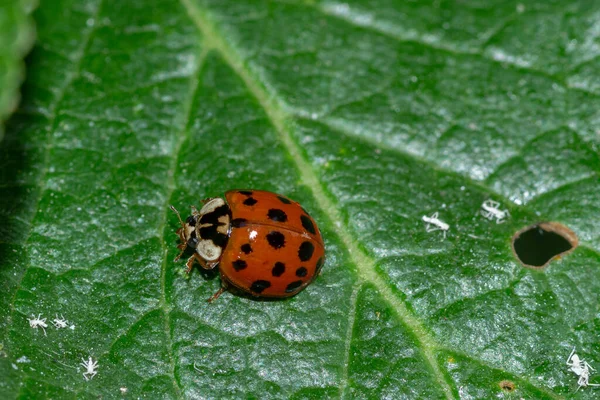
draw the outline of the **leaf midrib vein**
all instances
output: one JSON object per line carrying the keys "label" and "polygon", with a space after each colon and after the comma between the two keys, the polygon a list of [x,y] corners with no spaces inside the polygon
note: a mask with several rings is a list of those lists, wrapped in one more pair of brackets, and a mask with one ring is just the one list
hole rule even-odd
{"label": "leaf midrib vein", "polygon": [[[439,366],[434,353],[437,350],[448,350],[436,342],[430,335],[419,319],[413,315],[376,270],[376,261],[364,252],[352,237],[350,232],[342,221],[344,221],[340,211],[330,200],[311,165],[303,156],[291,133],[294,114],[287,109],[274,94],[268,92],[254,72],[244,63],[244,59],[236,48],[228,43],[213,21],[208,11],[191,3],[191,0],[180,0],[193,22],[202,33],[209,49],[217,51],[244,83],[251,94],[258,102],[272,124],[280,140],[292,158],[306,187],[312,190],[313,196],[326,216],[327,214],[333,226],[339,226],[338,235],[348,250],[351,258],[356,267],[360,280],[373,284],[378,290],[383,298],[393,307],[399,318],[409,329],[420,343],[420,350],[447,399],[454,398],[453,390]],[[523,378],[518,378],[523,381],[552,397],[557,399],[561,398]],[[435,169],[458,176],[462,179],[466,177],[452,171],[442,170],[438,165]],[[473,180],[473,185],[481,188],[490,193],[490,189]],[[355,313],[356,301],[350,312]],[[346,352],[350,351],[350,346],[346,346]],[[349,359],[349,354],[345,354],[345,358]],[[352,341],[350,336],[347,341]]]}
{"label": "leaf midrib vein", "polygon": [[[289,124],[289,117],[274,97],[269,95],[261,86],[253,75],[243,64],[242,58],[226,41],[207,16],[205,11],[191,4],[189,0],[180,0],[187,10],[193,22],[204,35],[208,45],[220,54],[226,62],[245,84],[250,92],[258,101],[273,125],[282,143],[294,161],[305,185],[312,190],[313,195],[320,207],[329,218],[334,227],[343,221],[341,213],[329,199],[311,166],[302,156],[298,147],[291,136]],[[438,364],[433,351],[436,347],[433,340],[423,326],[408,310],[405,304],[398,300],[381,276],[375,272],[375,261],[362,251],[347,229],[343,228],[339,230],[339,236],[348,250],[360,278],[375,285],[381,294],[395,309],[399,317],[409,328],[420,342],[422,353],[432,371],[435,378],[448,399],[454,399],[453,392]]]}

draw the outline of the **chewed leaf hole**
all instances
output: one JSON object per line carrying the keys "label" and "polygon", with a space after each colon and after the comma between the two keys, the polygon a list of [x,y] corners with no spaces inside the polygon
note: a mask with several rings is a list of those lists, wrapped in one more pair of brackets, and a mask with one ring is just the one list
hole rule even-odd
{"label": "chewed leaf hole", "polygon": [[578,241],[576,234],[571,230],[562,224],[555,222],[546,222],[530,226],[521,230],[514,235],[512,243],[513,250],[516,256],[523,265],[527,267],[538,268],[544,267],[554,259],[559,258],[577,247]]}
{"label": "chewed leaf hole", "polygon": [[498,383],[501,389],[508,392],[512,392],[515,390],[516,386],[512,381],[506,380],[504,380]]}

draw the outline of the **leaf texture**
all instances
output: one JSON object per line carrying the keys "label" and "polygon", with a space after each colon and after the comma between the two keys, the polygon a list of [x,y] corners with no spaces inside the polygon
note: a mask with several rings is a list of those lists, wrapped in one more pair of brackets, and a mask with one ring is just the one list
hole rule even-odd
{"label": "leaf texture", "polygon": [[[58,0],[37,10],[39,41],[29,60],[23,103],[9,123],[0,159],[1,216],[0,279],[2,283],[0,383],[1,398],[84,398],[128,396],[158,398],[441,398],[594,398],[594,388],[577,389],[576,378],[564,364],[573,346],[590,364],[600,367],[599,278],[600,258],[598,124],[597,28],[600,5],[589,1],[349,1],[345,2],[202,0],[128,2]],[[329,254],[321,276],[300,295],[285,301],[256,301],[227,294],[211,305],[204,301],[220,287],[219,279],[195,272],[186,280],[183,263],[175,263],[177,219],[167,205],[183,210],[205,198],[241,187],[275,191],[301,202],[319,223]],[[575,230],[581,245],[540,272],[522,267],[511,252],[511,236],[525,226],[552,219]],[[479,216],[481,204],[489,198],[499,201],[512,215],[503,225]],[[27,321],[33,313],[50,319],[63,315],[74,329],[32,329]],[[445,239],[441,232],[426,232],[422,217],[436,212],[450,227]],[[90,356],[99,363],[97,376],[85,382],[80,361]],[[514,391],[503,390],[501,381],[512,381]]]}
{"label": "leaf texture", "polygon": [[10,114],[16,108],[18,101],[18,88],[23,79],[23,57],[30,48],[34,38],[33,22],[29,15],[36,2],[29,0],[8,0],[0,3],[0,140],[2,139],[4,130],[3,124]]}

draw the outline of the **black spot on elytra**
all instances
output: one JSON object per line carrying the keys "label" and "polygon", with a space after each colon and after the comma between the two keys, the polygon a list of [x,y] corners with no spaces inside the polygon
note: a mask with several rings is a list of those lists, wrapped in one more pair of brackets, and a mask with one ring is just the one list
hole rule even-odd
{"label": "black spot on elytra", "polygon": [[315,274],[318,274],[320,271],[324,263],[324,257],[321,257],[317,262],[315,272]]}
{"label": "black spot on elytra", "polygon": [[294,292],[296,290],[301,286],[303,282],[300,280],[290,283],[287,287],[286,286],[285,292],[288,293]]}
{"label": "black spot on elytra", "polygon": [[186,223],[193,227],[195,227],[195,226],[197,222],[196,216],[193,215],[188,217],[187,216]]}
{"label": "black spot on elytra", "polygon": [[238,228],[246,226],[248,221],[246,219],[242,218],[235,218],[237,219],[233,219],[231,222],[232,227],[237,228]]}
{"label": "black spot on elytra", "polygon": [[277,222],[285,222],[287,221],[287,217],[286,213],[282,210],[278,209],[270,209],[267,215],[270,220]]}
{"label": "black spot on elytra", "polygon": [[290,204],[292,203],[291,200],[288,199],[282,196],[277,196],[277,197],[282,203],[286,204]]}
{"label": "black spot on elytra", "polygon": [[247,243],[241,246],[241,251],[246,254],[250,254],[253,251],[251,245]]}
{"label": "black spot on elytra", "polygon": [[272,275],[276,277],[280,277],[285,271],[285,264],[280,262],[276,262],[275,265],[272,270]]}
{"label": "black spot on elytra", "polygon": [[245,261],[241,260],[237,260],[232,263],[233,267],[236,271],[239,271],[244,269],[247,267],[247,263]]}
{"label": "black spot on elytra", "polygon": [[304,267],[299,267],[296,271],[296,276],[300,277],[304,277],[306,276],[308,272],[306,268]]}
{"label": "black spot on elytra", "polygon": [[270,231],[266,236],[268,242],[273,248],[278,249],[279,249],[285,246],[285,237],[281,232],[275,231]]}
{"label": "black spot on elytra", "polygon": [[243,195],[250,196],[254,193],[251,191],[247,191],[241,190],[237,192],[241,194]]}
{"label": "black spot on elytra", "polygon": [[250,197],[243,201],[243,204],[248,206],[252,206],[258,202],[257,200],[252,197]]}
{"label": "black spot on elytra", "polygon": [[305,241],[300,246],[298,251],[298,255],[301,261],[308,261],[312,257],[314,250],[314,246],[311,242]]}
{"label": "black spot on elytra", "polygon": [[302,215],[301,218],[302,225],[308,232],[312,234],[316,234],[316,231],[314,225],[309,217],[305,215]]}
{"label": "black spot on elytra", "polygon": [[271,286],[271,282],[264,280],[258,280],[253,282],[250,288],[251,291],[256,293],[260,293]]}

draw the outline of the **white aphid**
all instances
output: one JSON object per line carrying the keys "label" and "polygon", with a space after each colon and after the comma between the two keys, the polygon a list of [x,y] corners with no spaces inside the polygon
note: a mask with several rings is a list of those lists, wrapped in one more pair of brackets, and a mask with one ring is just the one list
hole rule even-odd
{"label": "white aphid", "polygon": [[61,314],[61,319],[60,317],[59,319],[57,314],[56,317],[52,322],[53,324],[57,329],[66,328],[68,327],[68,322]]}
{"label": "white aphid", "polygon": [[574,348],[567,360],[566,365],[570,367],[570,370],[574,373],[579,377],[578,382],[578,391],[581,387],[594,386],[600,386],[600,384],[589,384],[590,371],[596,370],[584,360],[579,358],[579,357],[575,352],[575,348]]}
{"label": "white aphid", "polygon": [[97,361],[93,361],[92,357],[90,356],[87,362],[83,357],[82,360],[83,362],[79,365],[82,365],[85,369],[86,367],[86,372],[83,373],[85,380],[89,380],[93,378],[97,373],[98,362]]}
{"label": "white aphid", "polygon": [[36,317],[32,314],[32,318],[28,320],[31,328],[37,329],[39,326],[44,331],[44,335],[46,335],[45,327],[47,329],[46,318],[41,319],[41,314],[37,314],[39,315]]}
{"label": "white aphid", "polygon": [[489,220],[496,220],[496,223],[499,224],[503,223],[510,215],[508,210],[500,210],[500,203],[489,199],[482,203],[480,212],[482,216]]}
{"label": "white aphid", "polygon": [[446,233],[449,229],[449,225],[438,218],[438,212],[434,212],[430,217],[422,216],[422,220],[427,223],[426,228],[426,232],[431,232],[439,230],[442,230],[444,238],[446,237]]}

